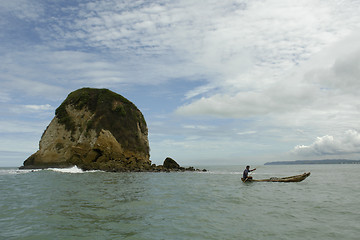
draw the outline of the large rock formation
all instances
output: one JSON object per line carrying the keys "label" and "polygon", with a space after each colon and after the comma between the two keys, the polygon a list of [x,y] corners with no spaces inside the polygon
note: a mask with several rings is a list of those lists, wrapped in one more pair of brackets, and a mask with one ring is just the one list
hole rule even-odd
{"label": "large rock formation", "polygon": [[144,171],[152,169],[149,157],[148,130],[144,117],[137,107],[130,101],[118,94],[106,89],[101,89],[83,88],[70,93],[63,103],[56,109],[55,116],[43,134],[40,141],[38,151],[25,160],[23,168],[66,167],[76,165],[84,170],[97,169],[108,171]]}

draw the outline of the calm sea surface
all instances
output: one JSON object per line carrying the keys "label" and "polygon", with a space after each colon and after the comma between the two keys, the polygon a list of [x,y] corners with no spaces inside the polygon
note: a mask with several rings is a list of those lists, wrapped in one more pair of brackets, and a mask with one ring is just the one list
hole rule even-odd
{"label": "calm sea surface", "polygon": [[299,183],[242,183],[240,179],[244,166],[205,167],[211,171],[204,173],[123,173],[83,172],[75,168],[63,170],[41,170],[33,172],[26,170],[20,171],[14,168],[0,168],[0,239],[137,239],[230,239],[302,239],[360,239],[360,165],[297,165],[295,166],[258,166],[252,177],[259,179],[275,176],[280,177],[293,175],[311,171],[311,176]]}

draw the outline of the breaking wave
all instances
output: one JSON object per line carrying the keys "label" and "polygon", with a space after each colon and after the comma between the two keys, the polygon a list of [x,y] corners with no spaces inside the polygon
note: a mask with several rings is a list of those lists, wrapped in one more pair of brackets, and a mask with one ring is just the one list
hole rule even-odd
{"label": "breaking wave", "polygon": [[44,170],[48,170],[56,172],[67,173],[71,173],[75,174],[80,173],[97,172],[100,172],[100,170],[83,171],[83,170],[79,168],[75,165],[75,166],[68,168],[49,168]]}

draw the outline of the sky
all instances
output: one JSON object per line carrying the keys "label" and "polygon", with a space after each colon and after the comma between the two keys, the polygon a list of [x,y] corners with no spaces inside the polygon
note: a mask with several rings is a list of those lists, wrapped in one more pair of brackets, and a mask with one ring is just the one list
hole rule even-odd
{"label": "sky", "polygon": [[107,88],[129,99],[142,111],[149,129],[150,158],[153,163],[161,164],[166,157],[172,157],[181,165],[229,165],[262,164],[269,161],[279,161],[313,159],[360,159],[360,101],[358,92],[360,85],[360,0],[305,0],[299,1],[277,0],[229,0],[225,1],[209,0],[154,1],[146,0],[76,0],[72,1],[60,0],[0,0],[0,167],[11,166],[21,166],[24,160],[38,149],[38,144],[42,134],[54,116],[55,110],[71,91],[84,87]]}

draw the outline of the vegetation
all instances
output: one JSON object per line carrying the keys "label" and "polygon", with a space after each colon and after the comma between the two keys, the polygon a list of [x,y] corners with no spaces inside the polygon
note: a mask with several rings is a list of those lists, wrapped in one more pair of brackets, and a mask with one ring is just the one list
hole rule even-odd
{"label": "vegetation", "polygon": [[87,130],[94,129],[98,134],[102,129],[106,129],[110,131],[121,145],[129,149],[140,151],[149,154],[149,149],[148,144],[139,138],[138,129],[138,125],[142,134],[147,134],[147,126],[144,117],[138,108],[131,102],[122,96],[107,89],[82,88],[71,93],[68,96],[60,106],[56,110],[55,114],[60,124],[64,124],[67,130],[73,132],[76,130],[75,122],[71,118],[66,109],[68,105],[72,105],[75,109],[80,110],[84,108],[95,114],[93,118],[87,122]]}

